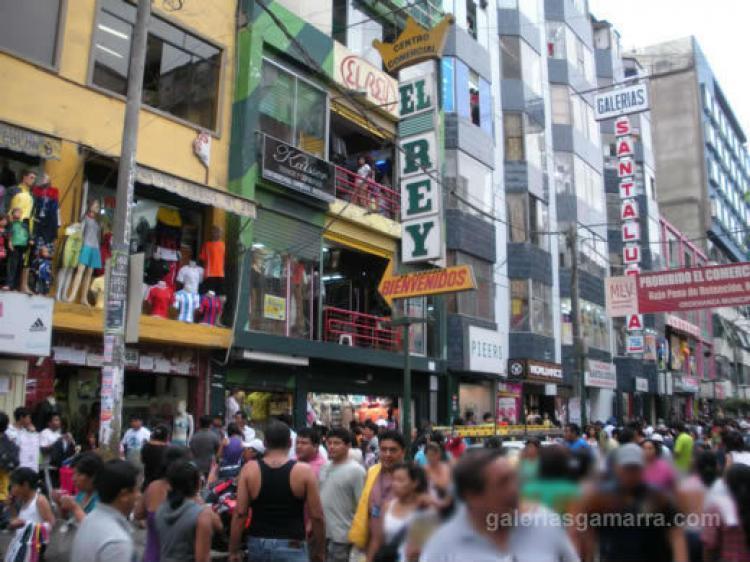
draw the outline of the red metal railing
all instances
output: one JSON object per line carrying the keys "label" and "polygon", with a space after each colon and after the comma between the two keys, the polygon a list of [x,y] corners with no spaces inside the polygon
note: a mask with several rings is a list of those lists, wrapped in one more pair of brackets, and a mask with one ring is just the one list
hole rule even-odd
{"label": "red metal railing", "polygon": [[356,173],[335,165],[335,177],[336,197],[345,201],[349,201],[374,213],[380,214],[393,220],[399,220],[400,212],[400,194],[392,188],[378,183],[372,180],[359,177]]}
{"label": "red metal railing", "polygon": [[364,347],[392,351],[399,351],[401,344],[399,332],[389,327],[390,318],[371,315],[333,307],[324,307],[324,340],[359,347]]}

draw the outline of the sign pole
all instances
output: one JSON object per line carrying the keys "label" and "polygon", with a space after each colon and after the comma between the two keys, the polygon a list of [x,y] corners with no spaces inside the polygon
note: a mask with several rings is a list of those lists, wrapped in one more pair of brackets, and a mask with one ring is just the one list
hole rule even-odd
{"label": "sign pole", "polygon": [[403,325],[404,364],[403,397],[403,432],[406,445],[406,452],[409,456],[411,444],[411,408],[412,388],[411,373],[410,350],[410,323],[408,322]]}
{"label": "sign pole", "polygon": [[117,182],[115,213],[113,223],[112,252],[105,304],[102,378],[101,387],[100,446],[107,456],[119,457],[119,442],[122,429],[122,400],[124,388],[125,348],[125,322],[128,303],[127,303],[131,225],[131,210],[136,172],[136,152],[146,54],[148,26],[151,12],[151,0],[139,0],[134,31],[128,78],[128,87]]}
{"label": "sign pole", "polygon": [[581,337],[578,262],[578,245],[577,224],[572,224],[568,233],[567,241],[571,256],[571,318],[573,337],[573,350],[575,363],[576,377],[579,386],[580,400],[580,420],[582,429],[587,422],[586,411],[586,390],[584,372],[584,362],[583,341]]}

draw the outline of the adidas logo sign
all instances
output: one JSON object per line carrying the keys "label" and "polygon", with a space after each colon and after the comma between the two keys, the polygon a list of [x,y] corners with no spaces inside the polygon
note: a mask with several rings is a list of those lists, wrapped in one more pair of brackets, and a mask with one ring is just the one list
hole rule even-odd
{"label": "adidas logo sign", "polygon": [[47,330],[46,326],[42,320],[41,318],[37,318],[37,319],[30,327],[30,331],[34,332],[45,331]]}

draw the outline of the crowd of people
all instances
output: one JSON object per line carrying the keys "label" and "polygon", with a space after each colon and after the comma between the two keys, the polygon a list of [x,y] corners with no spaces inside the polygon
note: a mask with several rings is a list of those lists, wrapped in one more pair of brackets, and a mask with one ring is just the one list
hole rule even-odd
{"label": "crowd of people", "polygon": [[[455,429],[447,435],[426,426],[409,444],[388,420],[353,422],[349,428],[304,427],[294,430],[287,415],[272,419],[262,428],[253,426],[241,410],[229,418],[202,416],[188,444],[171,441],[167,425],[147,429],[136,416],[122,438],[120,457],[105,461],[99,449],[82,450],[61,430],[59,414],[51,412],[36,441],[22,436],[36,431],[27,409],[16,409],[13,423],[0,411],[0,499],[4,532],[12,534],[4,562],[134,562],[161,562],[225,560],[358,562],[417,561],[429,562],[514,560],[519,561],[750,561],[750,423],[736,418],[684,424],[598,422],[584,428],[567,423],[562,439],[528,437],[520,450],[496,437],[468,440]],[[224,537],[223,555],[214,550]],[[37,451],[22,449],[36,442]],[[133,538],[140,532],[143,545]]]}

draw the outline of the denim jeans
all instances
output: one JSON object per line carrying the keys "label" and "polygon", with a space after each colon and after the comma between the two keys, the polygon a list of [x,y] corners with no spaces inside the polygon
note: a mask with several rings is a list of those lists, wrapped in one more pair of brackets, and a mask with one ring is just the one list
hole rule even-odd
{"label": "denim jeans", "polygon": [[250,562],[308,562],[309,558],[307,548],[305,541],[292,541],[285,539],[281,539],[254,537],[248,538],[248,554]]}

